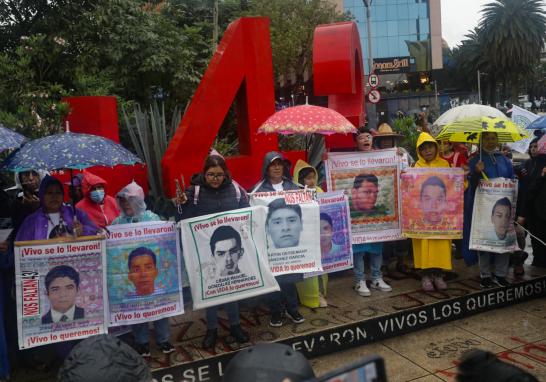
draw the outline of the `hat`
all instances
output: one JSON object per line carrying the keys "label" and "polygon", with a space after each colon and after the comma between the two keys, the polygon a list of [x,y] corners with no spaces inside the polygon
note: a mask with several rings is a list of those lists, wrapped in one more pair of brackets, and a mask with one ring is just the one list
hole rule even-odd
{"label": "hat", "polygon": [[377,133],[375,137],[377,138],[386,137],[391,137],[398,138],[403,137],[402,135],[394,132],[389,124],[385,123],[383,123],[379,125]]}

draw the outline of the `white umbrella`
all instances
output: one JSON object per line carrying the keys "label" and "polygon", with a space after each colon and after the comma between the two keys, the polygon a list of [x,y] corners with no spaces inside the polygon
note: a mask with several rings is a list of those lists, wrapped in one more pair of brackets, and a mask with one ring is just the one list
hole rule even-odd
{"label": "white umbrella", "polygon": [[435,138],[445,125],[461,120],[476,117],[507,118],[505,114],[499,110],[490,106],[477,104],[470,104],[458,106],[449,110],[444,113],[433,123],[431,131],[432,134]]}

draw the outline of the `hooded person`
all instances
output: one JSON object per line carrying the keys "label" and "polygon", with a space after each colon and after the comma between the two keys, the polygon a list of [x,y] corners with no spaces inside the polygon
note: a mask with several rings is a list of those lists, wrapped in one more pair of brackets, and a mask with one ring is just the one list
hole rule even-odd
{"label": "hooded person", "polygon": [[[498,137],[496,133],[486,132],[481,135],[480,153],[469,160],[469,188],[465,191],[464,210],[463,247],[463,256],[467,264],[473,264],[478,260],[480,267],[480,272],[481,280],[480,285],[484,288],[488,288],[496,286],[506,286],[510,283],[504,278],[508,275],[510,253],[493,253],[482,251],[475,251],[469,249],[473,210],[475,195],[480,179],[484,178],[484,174],[489,180],[500,178],[515,179],[515,174],[511,161],[498,150]],[[491,272],[491,262],[493,262],[495,268],[494,273]]]}
{"label": "hooded person", "polygon": [[96,235],[98,232],[98,227],[90,220],[85,212],[77,208],[73,209],[63,203],[64,197],[64,192],[62,183],[56,178],[47,175],[40,184],[39,192],[40,208],[26,218],[20,227],[16,237],[16,241],[42,240],[65,236],[83,236]]}
{"label": "hooded person", "polygon": [[[280,291],[268,294],[268,302],[270,313],[270,326],[275,327],[279,327],[283,325],[283,302],[285,303],[287,316],[296,324],[304,323],[305,319],[298,310],[298,297],[295,283],[302,280],[302,274],[289,274],[275,277],[280,287]],[[284,158],[279,152],[273,151],[267,153],[264,157],[262,168],[262,179],[253,187],[252,192],[262,192],[298,190],[303,188],[284,176]],[[268,222],[273,215],[268,213]],[[301,224],[301,208],[300,211],[300,216],[298,220]],[[284,209],[278,209],[279,212]]]}
{"label": "hooded person", "polygon": [[[443,279],[442,270],[452,270],[451,253],[451,240],[443,239],[416,239],[412,239],[414,259],[414,265],[416,269],[422,269],[422,288],[426,291],[433,291],[435,287],[440,290],[446,289],[448,287]],[[450,164],[439,156],[440,151],[437,141],[429,134],[424,132],[419,135],[417,142],[417,154],[419,158],[414,167],[419,168],[449,168]],[[443,192],[445,198],[445,184],[443,188],[440,178],[432,177],[423,184],[428,182],[427,187],[423,187],[423,190],[429,189],[435,192]]]}
{"label": "hooded person", "polygon": [[[144,190],[135,182],[133,181],[116,194],[116,201],[121,212],[119,216],[112,221],[112,225],[121,224],[126,224],[151,221],[161,221],[161,217],[146,209]],[[154,285],[154,281],[158,271],[157,266],[157,261],[154,252],[144,247],[140,247],[131,252],[128,262],[129,272],[128,276],[129,280],[135,284],[136,295],[153,294],[155,290]],[[166,355],[176,350],[169,341],[170,337],[169,318],[163,318],[153,321],[157,347]],[[149,322],[131,325],[132,331],[134,335],[136,344],[135,348],[142,357],[146,357],[150,356],[149,336]],[[145,285],[142,289],[138,285]]]}
{"label": "hooded person", "polygon": [[103,228],[111,224],[112,222],[120,213],[119,209],[114,198],[106,193],[107,182],[102,178],[88,171],[84,171],[84,175],[82,185],[82,189],[84,196],[76,205],[76,207],[86,212],[89,217],[98,227]]}
{"label": "hooded person", "polygon": [[[310,277],[296,284],[299,298],[302,305],[310,308],[327,307],[327,302],[325,298],[327,286],[328,274],[323,274],[325,275]],[[315,168],[303,160],[299,159],[294,168],[293,178],[302,186],[313,189],[320,193],[324,192],[318,185],[318,175]],[[321,225],[321,236],[322,234],[322,223]],[[332,229],[331,224],[329,229]]]}

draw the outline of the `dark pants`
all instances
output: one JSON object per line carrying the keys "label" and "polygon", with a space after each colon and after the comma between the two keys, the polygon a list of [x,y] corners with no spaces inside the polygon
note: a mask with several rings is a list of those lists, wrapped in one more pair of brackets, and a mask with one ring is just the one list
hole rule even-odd
{"label": "dark pants", "polygon": [[[10,372],[8,354],[8,349],[6,339],[6,335],[4,323],[5,321],[5,313],[4,308],[5,304],[9,298],[9,291],[11,291],[11,286],[4,276],[4,272],[0,271],[0,378],[5,378],[9,376]],[[4,254],[0,254],[1,257]]]}
{"label": "dark pants", "polygon": [[280,292],[275,292],[271,293],[268,297],[268,301],[269,309],[271,313],[280,313],[283,311],[282,306],[284,301],[287,312],[292,312],[298,310],[298,301],[297,290],[294,282],[283,282],[277,278],[280,288]]}

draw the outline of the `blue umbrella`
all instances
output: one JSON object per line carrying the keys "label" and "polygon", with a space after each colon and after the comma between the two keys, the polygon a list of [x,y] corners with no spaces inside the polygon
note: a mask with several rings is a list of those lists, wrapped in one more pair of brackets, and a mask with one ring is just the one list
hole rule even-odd
{"label": "blue umbrella", "polygon": [[546,115],[536,119],[527,126],[526,129],[546,129]]}
{"label": "blue umbrella", "polygon": [[7,150],[18,148],[26,139],[24,136],[9,129],[0,124],[0,152]]}
{"label": "blue umbrella", "polygon": [[120,145],[106,138],[94,135],[67,132],[60,134],[53,135],[30,141],[8,156],[4,162],[2,170],[16,172],[28,171],[32,169],[39,170],[70,169],[82,169],[94,166],[105,166],[112,167],[120,164],[131,165],[138,163],[143,163],[141,159]]}

